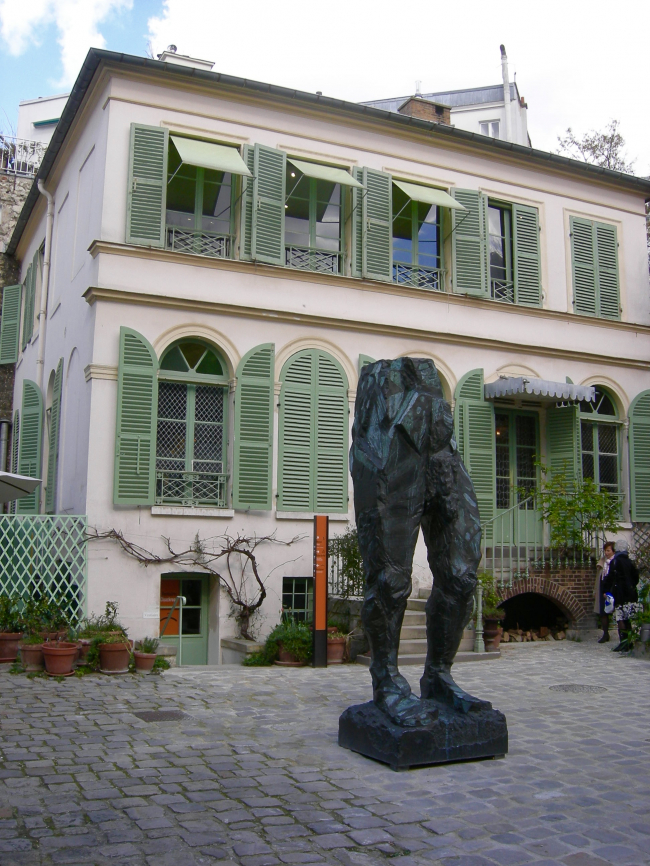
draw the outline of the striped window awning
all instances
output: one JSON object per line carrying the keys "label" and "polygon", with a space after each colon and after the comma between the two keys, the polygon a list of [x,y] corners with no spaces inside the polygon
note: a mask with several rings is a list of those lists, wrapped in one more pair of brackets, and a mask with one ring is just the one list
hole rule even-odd
{"label": "striped window awning", "polygon": [[524,400],[528,399],[537,401],[554,403],[558,401],[580,402],[584,401],[595,402],[595,387],[579,385],[565,382],[556,382],[539,378],[517,377],[505,377],[484,385],[484,391],[485,399],[490,400],[506,397],[517,397]]}

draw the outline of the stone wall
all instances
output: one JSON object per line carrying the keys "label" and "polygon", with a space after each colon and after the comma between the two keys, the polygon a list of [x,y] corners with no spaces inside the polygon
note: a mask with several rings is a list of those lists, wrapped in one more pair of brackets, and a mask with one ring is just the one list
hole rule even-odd
{"label": "stone wall", "polygon": [[[4,252],[10,239],[23,206],[24,201],[33,182],[32,178],[17,177],[9,174],[0,174],[0,305],[2,296],[2,288],[6,285],[11,285],[19,282],[19,263],[15,258],[7,256]],[[12,416],[14,369],[13,365],[0,365],[0,420],[10,420]]]}
{"label": "stone wall", "polygon": [[594,568],[588,567],[583,568],[573,567],[564,568],[550,567],[529,570],[528,577],[514,581],[512,586],[498,592],[503,601],[525,593],[537,593],[550,599],[577,625],[591,625],[593,617],[595,574]]}

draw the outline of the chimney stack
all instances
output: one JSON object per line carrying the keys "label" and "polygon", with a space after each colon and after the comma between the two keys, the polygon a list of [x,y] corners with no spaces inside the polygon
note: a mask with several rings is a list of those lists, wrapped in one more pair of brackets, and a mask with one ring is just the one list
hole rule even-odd
{"label": "chimney stack", "polygon": [[507,141],[512,141],[511,117],[510,106],[510,87],[507,56],[505,47],[502,43],[500,47],[504,98],[505,130],[505,137]]}
{"label": "chimney stack", "polygon": [[441,123],[447,125],[451,125],[450,116],[450,106],[428,100],[423,98],[416,93],[416,95],[407,99],[403,104],[398,107],[398,113],[419,118],[427,121]]}

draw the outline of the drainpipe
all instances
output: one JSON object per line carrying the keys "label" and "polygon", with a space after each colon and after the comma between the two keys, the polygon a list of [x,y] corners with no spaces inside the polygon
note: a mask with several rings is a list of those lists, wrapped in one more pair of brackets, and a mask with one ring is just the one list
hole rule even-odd
{"label": "drainpipe", "polygon": [[505,128],[507,141],[512,141],[511,119],[510,106],[510,86],[508,68],[508,64],[505,46],[502,44],[500,47],[503,83],[504,99]]}
{"label": "drainpipe", "polygon": [[3,419],[0,422],[0,471],[6,471],[7,467],[8,439],[9,427],[10,421]]}
{"label": "drainpipe", "polygon": [[43,269],[38,320],[39,328],[39,337],[36,378],[39,389],[43,391],[45,341],[47,317],[47,302],[52,242],[52,232],[54,216],[54,196],[44,188],[43,182],[39,179],[37,183],[38,190],[47,200],[46,229]]}

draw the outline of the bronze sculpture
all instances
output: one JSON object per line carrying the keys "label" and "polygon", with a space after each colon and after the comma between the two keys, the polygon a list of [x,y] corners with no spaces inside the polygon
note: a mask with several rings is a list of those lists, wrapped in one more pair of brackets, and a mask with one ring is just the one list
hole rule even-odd
{"label": "bronze sculpture", "polygon": [[[363,368],[358,386],[350,461],[359,544],[366,580],[362,620],[370,644],[373,706],[352,707],[341,717],[339,743],[397,766],[453,759],[428,750],[429,760],[398,760],[389,745],[387,757],[363,747],[363,725],[383,728],[384,739],[407,742],[399,730],[421,731],[416,738],[420,751],[428,730],[439,742],[441,728],[458,728],[461,717],[468,717],[461,738],[465,757],[477,757],[482,749],[467,752],[467,728],[471,728],[484,743],[486,730],[497,749],[490,754],[503,754],[507,749],[506,719],[487,702],[469,695],[452,680],[451,667],[464,629],[470,619],[480,557],[481,526],[473,485],[455,445],[451,408],[444,397],[435,365],[428,359],[403,358],[379,361]],[[434,581],[427,605],[427,658],[421,682],[421,698],[416,697],[398,668],[398,650],[403,616],[412,587],[411,573],[414,550],[421,528]]]}

